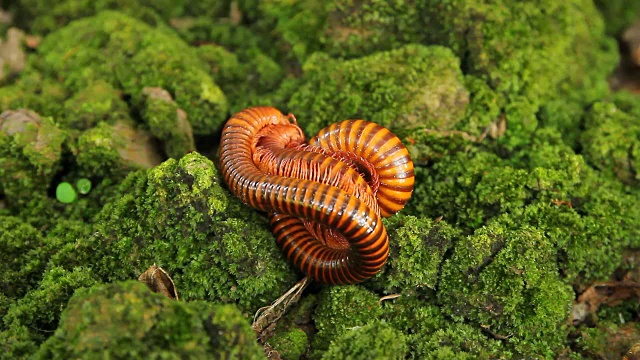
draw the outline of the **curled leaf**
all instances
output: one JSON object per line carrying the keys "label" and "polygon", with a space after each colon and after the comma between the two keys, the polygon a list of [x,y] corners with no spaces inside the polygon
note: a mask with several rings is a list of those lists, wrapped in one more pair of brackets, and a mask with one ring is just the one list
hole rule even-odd
{"label": "curled leaf", "polygon": [[173,281],[167,272],[154,264],[138,277],[138,280],[146,284],[153,292],[160,293],[171,299],[179,300],[177,290]]}

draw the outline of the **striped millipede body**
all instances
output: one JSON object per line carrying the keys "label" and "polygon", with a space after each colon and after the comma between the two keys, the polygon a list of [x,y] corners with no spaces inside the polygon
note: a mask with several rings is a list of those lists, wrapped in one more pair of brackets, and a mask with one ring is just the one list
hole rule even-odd
{"label": "striped millipede body", "polygon": [[227,122],[223,130],[220,149],[220,166],[223,177],[230,190],[249,206],[268,213],[276,241],[291,262],[307,275],[322,283],[345,284],[361,282],[375,275],[386,262],[389,251],[388,235],[381,219],[402,209],[411,196],[414,181],[413,166],[407,150],[398,138],[385,128],[365,120],[348,120],[328,126],[307,142],[293,115],[284,115],[273,107],[252,107],[236,113]]}

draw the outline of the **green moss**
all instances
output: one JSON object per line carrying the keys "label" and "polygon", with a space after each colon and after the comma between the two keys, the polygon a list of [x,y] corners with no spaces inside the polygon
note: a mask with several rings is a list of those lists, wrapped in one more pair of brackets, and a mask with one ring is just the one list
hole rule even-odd
{"label": "green moss", "polygon": [[550,100],[542,106],[538,115],[542,126],[556,130],[562,136],[564,143],[575,149],[578,148],[581,129],[585,110],[583,105],[576,101],[571,101],[564,99]]}
{"label": "green moss", "polygon": [[616,44],[604,35],[604,24],[592,2],[587,0],[577,0],[561,3],[550,0],[527,2],[499,1],[488,4],[469,0],[425,1],[422,16],[426,41],[451,47],[458,56],[464,56],[463,68],[466,73],[481,77],[500,93],[505,95],[509,102],[530,101],[536,105],[555,96],[557,90],[589,88],[588,94],[581,100],[588,101],[607,93],[606,77],[617,64]]}
{"label": "green moss", "polygon": [[378,297],[373,293],[358,285],[352,285],[350,286],[336,286],[323,289],[318,298],[318,307],[314,310],[313,319],[318,331],[313,340],[312,347],[313,351],[310,358],[320,358],[323,352],[327,350],[334,339],[341,336],[351,328],[368,324],[381,316],[382,310],[378,301]]}
{"label": "green moss", "polygon": [[0,331],[0,350],[2,350],[2,357],[5,359],[23,359],[31,355],[37,351],[37,345],[30,337],[28,328],[24,326],[18,326],[4,331]]}
{"label": "green moss", "polygon": [[19,22],[33,31],[40,34],[50,32],[66,25],[73,20],[94,15],[104,10],[117,9],[125,14],[152,24],[182,16],[197,15],[206,16],[210,18],[219,16],[227,13],[230,1],[213,0],[194,2],[158,0],[148,1],[114,0],[83,1],[67,0],[58,2],[53,9],[48,3],[36,0],[21,0],[15,10]]}
{"label": "green moss", "polygon": [[149,133],[140,128],[135,127],[130,123],[121,121],[112,125],[102,122],[95,127],[84,132],[77,139],[77,153],[75,159],[79,168],[80,173],[86,176],[101,178],[121,178],[133,170],[150,168],[160,163],[162,159],[161,151],[155,143]]}
{"label": "green moss", "polygon": [[623,359],[632,346],[640,342],[640,327],[635,323],[620,324],[619,321],[600,321],[596,327],[590,328],[582,327],[579,332],[579,336],[575,342],[576,352],[582,354],[586,359],[595,358],[608,360]]}
{"label": "green moss", "polygon": [[210,73],[229,99],[231,113],[235,113],[247,107],[262,104],[279,105],[263,99],[276,89],[286,75],[281,65],[264,49],[260,48],[261,42],[257,35],[240,26],[236,26],[229,24],[215,24],[206,39],[221,45],[208,45],[202,46],[197,49],[200,58],[208,65]]}
{"label": "green moss", "polygon": [[26,224],[18,218],[9,216],[0,216],[0,246],[3,250],[0,254],[0,271],[3,275],[0,279],[0,294],[8,298],[19,298],[30,288],[37,284],[44,269],[44,263],[46,259],[46,244],[40,232],[28,224]]}
{"label": "green moss", "polygon": [[164,142],[165,153],[170,157],[179,158],[191,151],[195,151],[195,147],[192,128],[188,120],[185,112],[178,107],[171,97],[165,90],[157,88],[146,88],[142,91],[147,95],[142,113],[142,117],[149,127],[151,134]]}
{"label": "green moss", "polygon": [[405,294],[416,293],[424,294],[434,290],[437,283],[440,266],[444,255],[457,232],[445,222],[435,222],[429,219],[410,216],[397,215],[385,221],[389,235],[390,247],[390,253],[388,263],[379,274],[374,277],[368,285],[385,293],[401,293]]}
{"label": "green moss", "polygon": [[156,358],[202,358],[206,357],[223,358],[232,357],[236,358],[257,359],[263,357],[262,350],[258,345],[253,332],[248,323],[237,308],[232,305],[213,305],[202,302],[183,303],[168,299],[162,295],[153,293],[142,283],[135,281],[124,282],[98,286],[75,293],[62,316],[60,325],[55,334],[42,345],[35,357],[45,359],[51,358],[92,357],[107,354],[117,358],[145,357]]}
{"label": "green moss", "polygon": [[265,220],[240,203],[221,186],[221,180],[212,162],[198,153],[190,153],[178,161],[171,159],[150,170],[134,172],[123,181],[113,201],[107,204],[94,220],[92,232],[86,241],[93,250],[89,261],[104,280],[120,280],[136,278],[154,263],[169,272],[178,286],[180,297],[187,300],[202,299],[220,302],[236,302],[246,311],[251,313],[274,300],[295,282],[296,274],[292,271],[277,247]]}
{"label": "green moss", "polygon": [[450,322],[445,324],[443,328],[438,329],[428,336],[419,339],[416,352],[419,356],[414,357],[421,359],[437,359],[441,360],[452,359],[465,359],[469,360],[480,359],[500,359],[517,358],[508,350],[503,348],[500,342],[489,337],[481,331],[479,327],[461,323],[452,323]]}
{"label": "green moss", "polygon": [[67,134],[55,125],[52,118],[46,117],[42,118],[37,114],[27,110],[18,110],[16,111],[5,111],[0,116],[0,186],[10,207],[17,208],[24,205],[36,193],[42,194],[46,193],[49,183],[59,169],[62,155],[62,144]]}
{"label": "green moss", "polygon": [[348,330],[334,340],[327,351],[322,358],[325,359],[343,359],[347,358],[374,359],[405,359],[407,348],[405,337],[402,333],[383,322],[376,321],[365,325],[361,327],[356,327]]}
{"label": "green moss", "polygon": [[444,156],[430,168],[420,167],[416,169],[416,185],[412,199],[407,205],[407,212],[435,218],[442,216],[448,222],[465,230],[477,228],[493,217],[506,212],[514,214],[521,212],[528,194],[524,186],[528,177],[528,171],[508,166],[495,154],[472,148],[465,152],[460,152]]}
{"label": "green moss", "polygon": [[447,129],[454,127],[464,113],[464,108],[468,102],[468,93],[465,88],[457,59],[450,50],[442,47],[426,47],[418,45],[409,45],[397,50],[379,53],[358,59],[343,61],[332,59],[325,54],[315,54],[305,64],[301,87],[288,102],[288,107],[296,116],[308,134],[314,134],[323,127],[335,122],[350,118],[361,118],[369,120],[394,130],[416,127]]}
{"label": "green moss", "polygon": [[180,39],[175,33],[165,26],[152,27],[122,13],[110,11],[105,11],[93,17],[78,20],[44,38],[38,49],[42,56],[38,58],[36,66],[51,76],[60,80],[74,93],[98,80],[103,80],[132,98],[133,105],[140,106],[144,98],[143,88],[147,86],[160,87],[170,92],[178,104],[186,113],[195,133],[200,134],[211,134],[225,120],[228,107],[226,97],[205,70],[204,64],[199,61],[196,52]]}
{"label": "green moss", "polygon": [[[610,171],[626,184],[635,185],[640,185],[640,123],[637,116],[624,112],[613,104],[608,102],[597,102],[586,115],[585,126],[586,128],[581,137],[581,142],[587,159],[601,170]],[[640,109],[640,102],[636,102],[633,108]]]}
{"label": "green moss", "polygon": [[129,110],[127,104],[121,99],[121,94],[108,83],[102,80],[97,80],[78,92],[73,96],[64,102],[64,114],[58,121],[61,126],[80,130],[84,130],[92,128],[102,121],[112,124],[118,121],[130,121]]}
{"label": "green moss", "polygon": [[420,42],[422,38],[422,27],[418,25],[420,21],[422,2],[400,1],[391,2],[375,0],[366,1],[338,0],[329,2],[302,1],[296,2],[270,1],[239,1],[240,8],[249,14],[255,21],[254,26],[256,30],[272,29],[277,46],[289,52],[290,58],[303,62],[314,52],[323,51],[337,57],[352,58],[398,47],[407,43]]}
{"label": "green moss", "polygon": [[268,340],[268,342],[278,353],[282,359],[298,359],[306,352],[309,345],[309,341],[306,333],[298,328],[294,327],[285,331],[279,332]]}
{"label": "green moss", "polygon": [[45,77],[35,69],[28,68],[20,74],[20,76],[14,84],[8,86],[0,87],[0,111],[20,109],[21,108],[29,109],[45,116],[51,116],[57,119],[63,114],[63,105],[64,101],[68,96],[68,91],[58,82]]}
{"label": "green moss", "polygon": [[511,159],[502,159],[493,153],[484,151],[477,147],[449,154],[436,160],[432,167],[416,167],[416,186],[412,200],[407,205],[407,212],[435,218],[441,215],[449,223],[468,233],[504,214],[508,214],[510,228],[517,229],[525,223],[544,230],[559,251],[559,262],[563,274],[569,282],[580,282],[606,278],[620,263],[620,254],[625,247],[633,245],[638,237],[636,228],[632,224],[640,220],[640,213],[633,204],[637,201],[637,193],[628,189],[606,176],[601,176],[587,165],[584,159],[563,143],[555,128],[539,129],[529,147],[518,153],[513,153]]}
{"label": "green moss", "polygon": [[57,267],[46,271],[40,285],[26,293],[25,296],[10,305],[6,315],[3,319],[6,330],[0,333],[0,339],[7,338],[8,342],[0,341],[6,345],[5,352],[26,355],[25,353],[31,353],[36,345],[48,338],[57,327],[61,312],[65,307],[75,289],[92,285],[97,282],[95,275],[87,268],[76,268],[70,271]]}
{"label": "green moss", "polygon": [[383,319],[407,336],[406,337],[408,348],[408,359],[482,359],[511,358],[511,354],[503,347],[501,342],[483,334],[480,327],[453,321],[443,315],[439,306],[413,295],[402,294],[399,298],[383,302]]}
{"label": "green moss", "polygon": [[620,0],[594,0],[595,4],[601,12],[605,22],[607,34],[613,36],[619,36],[630,26],[637,20],[640,15],[640,3],[634,1]]}
{"label": "green moss", "polygon": [[554,245],[541,231],[529,226],[520,226],[519,230],[508,230],[499,222],[494,222],[455,244],[453,256],[444,263],[438,298],[443,306],[443,311],[459,321],[466,319],[487,328],[491,333],[506,338],[515,351],[523,356],[543,355],[550,356],[561,347],[567,334],[564,323],[570,311],[573,292],[571,288],[563,283],[559,276]]}

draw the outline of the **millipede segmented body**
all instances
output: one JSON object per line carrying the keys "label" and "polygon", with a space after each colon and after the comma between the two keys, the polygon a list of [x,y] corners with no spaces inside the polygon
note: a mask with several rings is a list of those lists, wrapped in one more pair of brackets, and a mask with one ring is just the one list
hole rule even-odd
{"label": "millipede segmented body", "polygon": [[229,189],[245,203],[269,214],[271,225],[278,244],[292,263],[310,277],[322,283],[345,284],[360,282],[374,276],[386,262],[389,251],[388,235],[380,217],[392,215],[401,209],[410,198],[414,183],[413,166],[407,150],[398,138],[385,128],[365,120],[346,120],[323,129],[307,143],[293,115],[284,115],[273,107],[253,107],[236,113],[227,122],[223,130],[220,149],[220,164],[223,177]]}

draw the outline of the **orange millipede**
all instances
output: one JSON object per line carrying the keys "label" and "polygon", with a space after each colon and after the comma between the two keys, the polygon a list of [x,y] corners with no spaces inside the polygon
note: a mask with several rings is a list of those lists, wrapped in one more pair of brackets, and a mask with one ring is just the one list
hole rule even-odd
{"label": "orange millipede", "polygon": [[407,150],[398,138],[387,129],[374,123],[362,120],[346,120],[323,129],[307,143],[293,115],[284,115],[277,109],[270,107],[252,107],[234,114],[224,126],[219,153],[222,176],[231,192],[249,206],[268,213],[276,240],[288,259],[303,272],[317,281],[330,284],[347,284],[361,282],[375,275],[386,262],[389,251],[388,235],[380,219],[401,210],[411,196],[414,180],[413,165]]}

